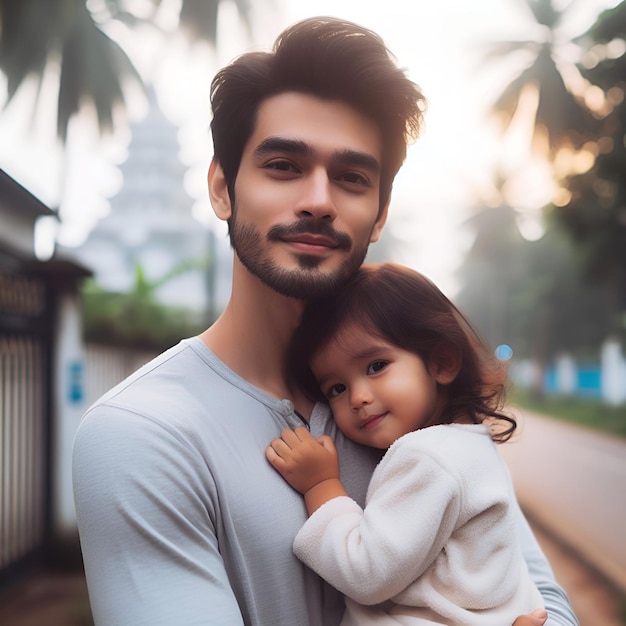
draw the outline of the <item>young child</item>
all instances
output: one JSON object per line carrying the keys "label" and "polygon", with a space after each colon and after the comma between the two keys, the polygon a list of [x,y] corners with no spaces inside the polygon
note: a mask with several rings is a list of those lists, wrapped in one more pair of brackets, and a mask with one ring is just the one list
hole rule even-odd
{"label": "young child", "polygon": [[312,400],[327,400],[339,429],[357,443],[386,451],[370,482],[364,510],[348,497],[339,477],[337,453],[330,437],[313,438],[305,427],[285,432],[267,448],[266,458],[304,498],[310,517],[295,538],[294,552],[301,560],[347,596],[343,625],[418,624],[502,626],[544,604],[530,577],[518,543],[514,514],[516,504],[510,478],[493,442],[507,440],[516,427],[515,419],[500,413],[505,379],[502,366],[492,357],[454,305],[425,276],[393,264],[364,266],[336,296],[309,304],[292,341],[289,366],[295,380]]}

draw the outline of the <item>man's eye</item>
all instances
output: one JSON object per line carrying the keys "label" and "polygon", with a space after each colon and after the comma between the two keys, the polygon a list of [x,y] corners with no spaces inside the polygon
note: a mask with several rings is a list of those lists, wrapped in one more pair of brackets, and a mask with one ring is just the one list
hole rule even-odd
{"label": "man's eye", "polygon": [[369,181],[367,177],[357,172],[346,172],[337,177],[338,179],[344,182],[357,185],[369,186]]}
{"label": "man's eye", "polygon": [[329,398],[333,398],[337,397],[346,390],[346,386],[343,384],[335,384],[328,389],[327,396]]}
{"label": "man's eye", "polygon": [[265,164],[264,167],[266,169],[272,170],[280,172],[293,172],[295,173],[299,171],[297,167],[292,163],[286,160],[279,159],[271,161]]}
{"label": "man's eye", "polygon": [[380,360],[379,361],[375,361],[368,365],[367,372],[369,374],[373,374],[378,372],[385,368],[388,363],[388,362]]}

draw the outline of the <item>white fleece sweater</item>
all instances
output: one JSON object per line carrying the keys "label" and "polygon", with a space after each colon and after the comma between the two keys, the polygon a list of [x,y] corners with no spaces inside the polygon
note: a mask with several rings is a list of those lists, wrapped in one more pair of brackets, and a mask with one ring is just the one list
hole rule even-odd
{"label": "white fleece sweater", "polygon": [[294,544],[294,553],[304,562],[347,596],[344,626],[379,624],[504,626],[512,624],[515,618],[543,605],[541,596],[529,576],[517,537],[513,503],[514,495],[509,475],[490,437],[487,425],[453,425],[431,427],[407,434],[392,445],[376,469],[369,486],[365,509],[348,497],[340,497],[327,502],[310,517],[297,535]]}

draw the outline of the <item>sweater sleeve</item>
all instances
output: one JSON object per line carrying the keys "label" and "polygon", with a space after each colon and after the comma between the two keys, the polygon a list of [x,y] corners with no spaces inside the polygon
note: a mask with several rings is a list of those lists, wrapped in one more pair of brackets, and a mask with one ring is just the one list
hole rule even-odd
{"label": "sweater sleeve", "polygon": [[392,466],[387,462],[384,472],[377,468],[371,483],[365,510],[348,497],[338,497],[326,503],[309,518],[296,537],[293,551],[304,562],[335,587],[359,603],[369,605],[380,603],[395,596],[418,578],[435,559],[454,530],[459,515],[460,499],[460,486],[457,480],[430,457],[408,454],[395,459]]}

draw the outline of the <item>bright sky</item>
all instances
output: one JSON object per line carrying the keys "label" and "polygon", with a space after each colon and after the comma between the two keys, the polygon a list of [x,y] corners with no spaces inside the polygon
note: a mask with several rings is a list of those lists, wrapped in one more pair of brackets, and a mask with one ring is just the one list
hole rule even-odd
{"label": "bright sky", "polygon": [[[548,201],[552,192],[545,166],[529,159],[523,133],[498,142],[495,126],[487,122],[485,112],[491,98],[514,75],[511,68],[484,68],[477,56],[484,42],[539,37],[524,0],[384,0],[267,0],[279,9],[271,14],[261,10],[264,2],[254,0],[254,41],[251,45],[237,19],[234,7],[226,5],[220,16],[222,35],[216,53],[203,46],[191,52],[179,38],[172,38],[166,46],[153,30],[131,35],[120,27],[108,33],[123,45],[144,76],[154,79],[161,105],[167,116],[180,126],[181,160],[190,167],[185,184],[196,203],[194,211],[200,220],[223,233],[223,225],[213,218],[206,196],[205,175],[210,158],[208,89],[214,70],[246,50],[269,48],[277,34],[290,23],[312,15],[334,15],[355,21],[378,32],[412,79],[421,86],[429,101],[425,133],[409,151],[407,162],[396,180],[389,227],[402,242],[395,259],[427,274],[452,296],[457,286],[453,275],[470,240],[460,226],[478,197],[485,203],[493,200],[492,178],[497,164],[516,171],[521,193],[514,194],[514,203],[532,217],[536,209]],[[108,211],[107,199],[117,192],[123,180],[116,166],[125,159],[129,133],[122,131],[101,141],[85,118],[73,121],[66,159],[54,141],[55,106],[47,107],[33,116],[29,102],[35,87],[26,85],[0,117],[0,166],[51,207],[58,206],[63,196],[61,241],[67,245],[79,245],[98,219]],[[586,0],[575,2],[572,19],[563,26],[566,33],[574,36],[589,26],[602,8],[615,5],[617,0]],[[166,5],[159,19],[166,29],[175,11],[168,11]],[[144,111],[141,102],[130,113],[134,120]],[[6,89],[0,75],[0,102]]]}

